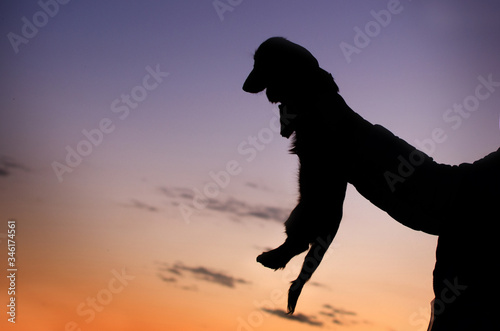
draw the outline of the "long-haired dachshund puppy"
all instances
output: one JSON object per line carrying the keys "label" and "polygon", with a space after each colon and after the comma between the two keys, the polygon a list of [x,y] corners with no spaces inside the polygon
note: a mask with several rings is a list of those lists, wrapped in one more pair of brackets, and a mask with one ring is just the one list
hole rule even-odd
{"label": "long-haired dachshund puppy", "polygon": [[[299,276],[290,286],[287,312],[293,313],[302,288],[315,271],[336,234],[342,217],[342,210],[347,183],[354,185],[358,192],[397,221],[410,228],[439,236],[434,281],[433,330],[458,330],[472,323],[471,312],[482,313],[484,325],[489,326],[488,313],[492,307],[498,309],[498,301],[487,300],[481,277],[497,269],[491,261],[498,258],[498,246],[493,244],[493,223],[488,221],[500,196],[500,179],[497,173],[500,168],[500,153],[497,151],[474,163],[455,166],[439,164],[380,125],[373,125],[354,112],[338,93],[339,89],[331,74],[320,68],[318,62],[311,53],[304,48],[281,37],[273,37],[261,44],[254,55],[254,67],[243,85],[244,92],[256,93],[265,90],[270,103],[279,103],[282,136],[293,139],[291,152],[297,155],[300,163],[299,182],[300,199],[285,224],[287,238],[281,246],[258,256],[257,261],[272,269],[284,268],[291,258],[308,250]],[[456,296],[447,302],[447,309],[439,309],[437,305],[446,301],[439,296],[448,291]],[[478,300],[489,303],[487,307],[472,304]],[[467,241],[475,246],[464,245]]]}

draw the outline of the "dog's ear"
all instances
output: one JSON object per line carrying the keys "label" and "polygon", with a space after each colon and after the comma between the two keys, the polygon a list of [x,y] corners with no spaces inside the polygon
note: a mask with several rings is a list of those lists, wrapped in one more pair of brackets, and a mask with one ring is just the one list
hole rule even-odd
{"label": "dog's ear", "polygon": [[310,72],[304,77],[305,82],[304,86],[312,96],[317,95],[321,95],[326,93],[339,92],[339,87],[335,82],[332,75],[328,72],[321,68],[317,68],[319,69]]}
{"label": "dog's ear", "polygon": [[296,121],[299,114],[300,110],[295,107],[281,104],[279,105],[280,115],[280,127],[281,125],[280,133],[282,137],[289,138],[296,129]]}
{"label": "dog's ear", "polygon": [[[281,86],[284,91],[293,96],[293,102],[281,104],[279,107],[280,111],[281,135],[286,138],[289,138],[296,128],[302,114],[313,112],[316,107],[322,107],[321,102],[325,96],[330,96],[334,93],[338,93],[339,89],[331,74],[320,68],[316,70],[311,70],[303,72],[295,72],[295,76],[286,78],[286,86]],[[268,88],[267,94],[269,99],[273,99]]]}
{"label": "dog's ear", "polygon": [[306,70],[297,70],[289,72],[280,76],[281,80],[279,85],[281,94],[287,94],[294,97],[294,99],[300,98],[304,103],[308,104],[312,101],[320,98],[325,95],[330,95],[333,93],[338,93],[339,89],[331,74],[323,69],[318,67],[318,68]]}

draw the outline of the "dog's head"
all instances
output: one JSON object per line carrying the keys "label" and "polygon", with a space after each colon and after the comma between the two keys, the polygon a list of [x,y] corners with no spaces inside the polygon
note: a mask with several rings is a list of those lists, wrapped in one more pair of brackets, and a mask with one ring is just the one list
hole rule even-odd
{"label": "dog's head", "polygon": [[254,67],[244,83],[243,90],[250,93],[258,93],[265,89],[268,100],[273,103],[281,103],[280,108],[282,123],[282,135],[288,138],[294,130],[293,119],[298,116],[303,108],[311,104],[318,94],[326,90],[338,92],[338,88],[330,74],[319,67],[318,60],[306,49],[282,37],[271,37],[260,45],[254,55]]}
{"label": "dog's head", "polygon": [[306,49],[281,37],[274,37],[267,40],[261,44],[255,53],[254,58],[254,67],[243,85],[243,90],[250,93],[257,93],[266,89],[266,94],[270,102],[274,103],[279,102],[286,103],[292,96],[292,90],[297,90],[311,74],[319,69],[319,64],[315,57]]}

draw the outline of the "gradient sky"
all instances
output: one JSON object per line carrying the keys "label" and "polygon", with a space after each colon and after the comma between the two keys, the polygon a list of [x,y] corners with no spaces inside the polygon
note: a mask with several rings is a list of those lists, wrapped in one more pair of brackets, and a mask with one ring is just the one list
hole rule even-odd
{"label": "gradient sky", "polygon": [[[272,131],[277,108],[267,102],[264,94],[250,95],[240,89],[252,66],[253,51],[269,36],[283,36],[308,48],[335,78],[347,103],[367,120],[381,124],[412,144],[418,144],[439,162],[453,164],[471,162],[498,148],[500,92],[494,84],[484,87],[483,80],[500,82],[499,1],[392,1],[124,1],[41,1],[48,15],[37,1],[7,1],[0,3],[0,72],[0,254],[5,274],[7,267],[7,221],[16,219],[16,254],[18,271],[16,281],[17,324],[7,322],[7,277],[0,279],[1,329],[51,331],[76,330],[277,330],[424,330],[428,319],[436,238],[404,227],[362,198],[351,185],[348,189],[343,222],[329,254],[303,292],[293,319],[283,315],[289,281],[295,278],[304,256],[296,257],[284,271],[273,272],[254,262],[260,251],[280,245],[284,238],[282,224],[297,199],[297,159],[287,152],[289,142]],[[357,51],[347,56],[340,45],[357,47]],[[252,147],[250,137],[259,137],[259,149]],[[356,35],[368,27],[370,40]],[[391,19],[379,13],[392,9]],[[479,88],[483,100],[473,99]],[[457,106],[474,110],[455,112]]]}

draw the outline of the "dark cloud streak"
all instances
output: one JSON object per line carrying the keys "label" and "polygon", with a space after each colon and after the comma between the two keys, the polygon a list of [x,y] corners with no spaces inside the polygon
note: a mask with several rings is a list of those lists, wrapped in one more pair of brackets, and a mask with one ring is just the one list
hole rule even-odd
{"label": "dark cloud streak", "polygon": [[[258,218],[267,221],[274,221],[282,223],[286,220],[290,212],[289,209],[271,206],[261,205],[252,205],[232,197],[225,200],[209,198],[199,199],[198,204],[202,203],[205,207],[204,209],[223,213],[234,219],[238,219],[248,217]],[[195,199],[195,194],[193,190],[175,187],[171,188],[165,186],[161,186],[157,190],[164,196],[171,200],[174,200],[176,205],[183,203],[189,206],[193,206],[193,199]]]}
{"label": "dark cloud streak", "polygon": [[158,208],[140,201],[135,199],[132,199],[130,204],[127,205],[127,206],[151,212],[158,212],[159,210]]}
{"label": "dark cloud streak", "polygon": [[166,279],[171,279],[174,277],[167,277],[160,272],[166,272],[181,277],[186,277],[186,274],[188,274],[199,280],[205,281],[226,287],[230,288],[234,288],[240,284],[251,284],[251,282],[246,280],[242,278],[238,278],[227,274],[223,272],[216,271],[212,269],[203,266],[191,267],[179,262],[170,267],[167,263],[162,263],[162,267],[159,268],[160,273],[159,274],[160,279],[166,281]]}
{"label": "dark cloud streak", "polygon": [[262,310],[273,315],[286,319],[306,324],[313,326],[319,326],[319,327],[324,325],[324,323],[320,321],[317,321],[315,317],[306,315],[305,314],[297,313],[293,315],[288,315],[284,310],[278,309],[274,309],[262,308]]}
{"label": "dark cloud streak", "polygon": [[29,169],[25,166],[16,161],[12,158],[7,156],[1,156],[0,159],[0,176],[5,177],[7,177],[11,175],[11,170],[20,170],[25,172],[29,172]]}

